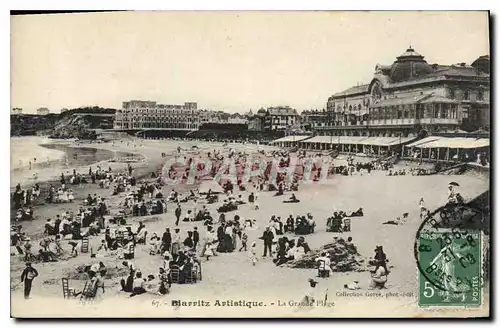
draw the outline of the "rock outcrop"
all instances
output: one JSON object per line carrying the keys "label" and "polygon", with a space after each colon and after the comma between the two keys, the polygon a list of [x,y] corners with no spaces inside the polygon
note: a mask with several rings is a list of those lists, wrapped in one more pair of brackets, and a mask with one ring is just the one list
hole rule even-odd
{"label": "rock outcrop", "polygon": [[37,115],[26,114],[16,115],[11,115],[11,136],[38,135],[47,135],[53,138],[68,138],[95,139],[94,129],[111,129],[113,126],[113,119],[114,109],[95,107],[87,107],[69,110],[59,114]]}

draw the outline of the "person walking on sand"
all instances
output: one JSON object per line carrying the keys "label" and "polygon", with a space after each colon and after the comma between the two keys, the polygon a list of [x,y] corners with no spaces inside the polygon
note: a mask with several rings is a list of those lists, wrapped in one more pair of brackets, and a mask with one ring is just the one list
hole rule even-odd
{"label": "person walking on sand", "polygon": [[38,276],[38,274],[37,270],[32,267],[30,262],[26,262],[26,267],[23,271],[21,277],[21,282],[24,282],[24,297],[25,299],[29,299],[30,294],[32,286],[33,279]]}
{"label": "person walking on sand", "polygon": [[194,245],[193,247],[196,252],[196,249],[200,239],[199,233],[196,226],[195,228],[194,226],[193,237],[193,241]]}
{"label": "person walking on sand", "polygon": [[247,244],[248,236],[244,231],[241,238],[241,246],[239,250],[240,251],[245,250],[243,251],[247,251]]}
{"label": "person walking on sand", "polygon": [[257,242],[253,241],[248,254],[253,266],[255,266],[258,260],[257,256],[257,252],[256,243]]}
{"label": "person walking on sand", "polygon": [[180,204],[177,204],[177,208],[175,210],[176,221],[175,224],[177,227],[179,224],[179,222],[182,211]]}
{"label": "person walking on sand", "polygon": [[420,213],[420,217],[423,218],[424,213],[426,212],[425,203],[423,197],[422,197],[419,202]]}

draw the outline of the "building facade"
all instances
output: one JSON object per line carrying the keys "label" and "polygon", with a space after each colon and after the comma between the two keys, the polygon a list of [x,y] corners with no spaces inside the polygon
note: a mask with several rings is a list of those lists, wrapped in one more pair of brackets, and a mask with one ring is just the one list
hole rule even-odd
{"label": "building facade", "polygon": [[324,109],[322,110],[305,110],[300,113],[300,122],[303,129],[307,131],[313,131],[315,128],[332,126],[332,116]]}
{"label": "building facade", "polygon": [[122,109],[116,111],[115,116],[114,129],[119,130],[146,130],[150,129],[159,130],[184,130],[188,131],[197,130],[200,124],[200,112],[197,108],[197,102],[187,102],[182,105],[168,105],[158,104],[154,101],[144,101],[133,100],[122,103]]}
{"label": "building facade", "polygon": [[38,108],[37,111],[37,115],[48,115],[50,112],[48,108],[42,107],[43,108]]}
{"label": "building facade", "polygon": [[250,111],[248,119],[248,130],[251,131],[255,131],[259,132],[263,131],[264,127],[264,122],[267,112],[264,108],[260,108],[255,115]]}
{"label": "building facade", "polygon": [[286,131],[289,127],[294,125],[298,123],[298,119],[299,117],[296,109],[293,109],[287,106],[282,106],[278,107],[271,107],[267,109],[264,121],[263,131]]}
{"label": "building facade", "polygon": [[408,48],[392,65],[376,65],[374,75],[370,83],[353,87],[329,97],[326,110],[328,118],[323,126],[315,126],[314,131],[318,135],[395,137],[420,137],[441,131],[463,129],[472,131],[481,128],[489,129],[490,119],[490,56],[482,56],[469,65],[465,63],[450,65],[428,64],[425,59],[412,48]]}

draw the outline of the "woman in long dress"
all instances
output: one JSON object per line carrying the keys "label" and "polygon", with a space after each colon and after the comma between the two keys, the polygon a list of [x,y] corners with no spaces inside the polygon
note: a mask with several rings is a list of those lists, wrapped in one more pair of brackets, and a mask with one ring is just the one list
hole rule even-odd
{"label": "woman in long dress", "polygon": [[233,226],[229,224],[228,224],[225,230],[224,237],[224,247],[226,252],[231,252],[234,250],[233,247],[232,234]]}

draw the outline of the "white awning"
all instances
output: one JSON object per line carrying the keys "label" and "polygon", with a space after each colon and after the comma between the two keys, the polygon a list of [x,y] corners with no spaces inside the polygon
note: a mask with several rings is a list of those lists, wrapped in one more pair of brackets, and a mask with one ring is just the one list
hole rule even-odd
{"label": "white awning", "polygon": [[301,135],[303,136],[286,136],[273,141],[270,143],[288,142],[297,142],[311,137],[309,136],[305,136]]}
{"label": "white awning", "polygon": [[444,137],[435,136],[431,136],[420,140],[418,140],[406,146],[409,147],[417,147],[424,144],[438,140],[443,138]]}
{"label": "white awning", "polygon": [[404,143],[409,142],[416,139],[415,137],[395,137],[397,138],[392,138],[394,139],[389,145],[403,144]]}
{"label": "white awning", "polygon": [[471,138],[460,137],[454,138],[448,138],[442,137],[436,140],[417,145],[414,147],[421,148],[450,148],[469,149],[485,147],[489,147],[489,139],[483,138],[479,139]]}
{"label": "white awning", "polygon": [[302,143],[339,144],[367,145],[386,146],[397,145],[401,143],[405,143],[410,141],[414,139],[413,137],[378,137],[354,136],[316,136],[306,140],[301,141]]}
{"label": "white awning", "polygon": [[364,136],[316,136],[312,138],[304,141],[302,142],[305,143],[312,143],[343,144],[360,144],[362,140],[366,139],[368,137]]}
{"label": "white awning", "polygon": [[363,136],[344,136],[346,137],[341,137],[340,143],[345,144],[362,144],[363,141],[367,139],[369,139],[369,137]]}
{"label": "white awning", "polygon": [[490,140],[486,138],[479,138],[481,139],[477,139],[474,144],[475,147],[473,148],[489,147],[490,145]]}
{"label": "white awning", "polygon": [[416,138],[412,137],[369,137],[371,138],[367,138],[361,142],[361,144],[366,145],[385,146],[396,145],[408,142]]}
{"label": "white awning", "polygon": [[307,143],[335,143],[338,137],[334,136],[316,136],[309,139],[300,142]]}

